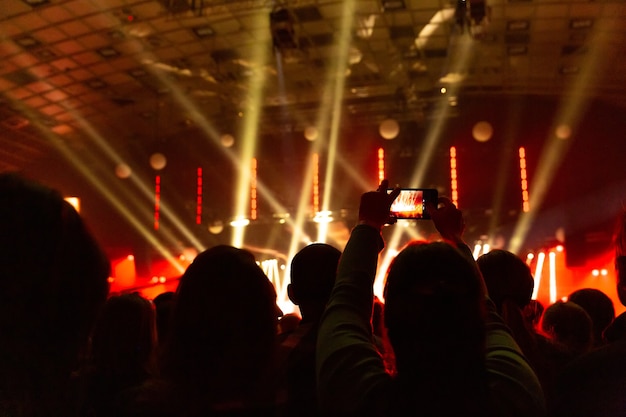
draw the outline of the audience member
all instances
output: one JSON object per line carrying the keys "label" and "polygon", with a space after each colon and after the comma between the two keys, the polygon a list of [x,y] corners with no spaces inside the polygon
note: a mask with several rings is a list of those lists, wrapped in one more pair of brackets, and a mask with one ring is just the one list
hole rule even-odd
{"label": "audience member", "polygon": [[64,416],[72,414],[76,406],[70,389],[71,376],[86,348],[89,334],[108,293],[109,262],[76,210],[56,191],[12,173],[3,173],[0,177],[0,283],[0,415],[13,417]]}
{"label": "audience member", "polygon": [[478,257],[476,262],[484,279],[490,298],[496,306],[496,310],[510,329],[516,341],[533,365],[537,355],[537,343],[534,331],[528,326],[522,311],[530,303],[534,285],[534,280],[528,265],[516,255],[511,252],[500,249],[495,249]]}
{"label": "audience member", "polygon": [[494,249],[487,253],[480,256],[477,260],[477,264],[482,274],[489,293],[489,297],[494,303],[499,313],[503,316],[503,304],[508,301],[512,302],[521,311],[530,301],[534,286],[534,279],[529,267],[523,260],[513,253],[502,249]]}
{"label": "audience member", "polygon": [[566,351],[573,358],[581,355],[589,351],[593,345],[593,340],[592,321],[586,310],[581,307],[577,304],[570,301],[567,302],[559,301],[547,307],[543,315],[541,324],[543,332],[552,340]]}
{"label": "audience member", "polygon": [[602,336],[604,331],[615,318],[615,312],[612,300],[604,293],[598,289],[590,288],[584,288],[573,292],[568,296],[568,300],[577,304],[583,308],[588,314],[591,319],[593,336],[592,345],[595,347],[601,346],[603,342]]}
{"label": "audience member", "polygon": [[534,330],[539,329],[539,324],[543,313],[545,309],[543,305],[540,301],[531,299],[522,311],[525,320],[528,326]]}
{"label": "audience member", "polygon": [[281,334],[277,367],[282,384],[278,392],[278,402],[284,404],[284,416],[319,416],[317,404],[315,366],[315,352],[319,322],[335,282],[337,267],[341,254],[339,250],[327,244],[315,243],[302,248],[293,258],[291,264],[291,281],[287,288],[290,300],[300,308],[302,319],[295,331]]}
{"label": "audience member", "polygon": [[[554,398],[550,405],[551,416],[560,417],[626,417],[626,340],[617,338],[615,340],[584,355],[574,361],[563,370],[557,382]],[[615,258],[618,275],[617,286],[618,295],[621,302],[626,305],[626,211],[622,211],[618,217],[616,232],[614,241],[615,247]],[[614,325],[618,327],[621,320]]]}
{"label": "audience member", "polygon": [[331,415],[373,415],[377,416],[408,415],[494,415],[541,416],[545,411],[544,400],[539,381],[490,301],[486,297],[486,288],[469,249],[462,240],[464,224],[461,214],[449,200],[440,198],[440,209],[433,205],[427,207],[440,234],[448,242],[412,243],[399,253],[389,268],[385,290],[384,320],[390,342],[395,354],[397,374],[393,376],[386,373],[383,361],[374,344],[371,323],[373,296],[372,286],[376,273],[378,254],[383,247],[381,228],[390,221],[389,206],[400,190],[387,194],[387,181],[382,181],[378,191],[362,195],[358,224],[353,230],[340,262],[336,282],[321,323],[318,337],[317,366],[319,401],[323,411]]}
{"label": "audience member", "polygon": [[297,329],[301,321],[301,317],[297,313],[293,312],[294,313],[288,313],[283,315],[280,319],[278,323],[278,332],[279,336],[282,335],[287,334]]}
{"label": "audience member", "polygon": [[87,368],[83,370],[78,381],[86,391],[86,400],[82,408],[82,415],[95,417],[106,416],[114,417],[119,414],[119,396],[124,394],[128,390],[139,386],[156,373],[155,355],[156,349],[156,341],[155,312],[152,303],[137,293],[132,293],[109,297],[97,322],[92,336],[91,359]]}
{"label": "audience member", "polygon": [[249,251],[220,244],[199,254],[183,274],[177,289],[167,338],[163,347],[160,363],[161,378],[143,386],[129,403],[125,415],[140,416],[262,416],[275,414],[275,387],[270,377],[276,340],[277,324],[280,311],[276,304],[276,294],[274,288]]}
{"label": "audience member", "polygon": [[159,344],[161,344],[166,340],[168,331],[169,324],[171,317],[171,312],[175,296],[174,291],[167,291],[156,296],[153,301],[156,311],[156,319],[157,339]]}
{"label": "audience member", "polygon": [[490,299],[494,302],[497,311],[511,331],[515,340],[530,363],[539,379],[546,397],[548,396],[557,374],[563,366],[563,362],[571,358],[563,354],[560,348],[553,346],[550,341],[536,331],[535,327],[524,317],[524,310],[530,305],[534,284],[534,280],[529,267],[521,258],[511,252],[499,249],[495,249],[477,258],[477,264],[485,281]]}
{"label": "audience member", "polygon": [[609,326],[605,330],[603,334],[603,339],[606,344],[611,343],[622,340],[626,340],[626,311],[617,316]]}

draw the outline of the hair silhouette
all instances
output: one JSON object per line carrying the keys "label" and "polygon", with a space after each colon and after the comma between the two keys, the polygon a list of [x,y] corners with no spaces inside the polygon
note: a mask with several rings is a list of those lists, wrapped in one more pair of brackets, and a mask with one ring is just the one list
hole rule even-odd
{"label": "hair silhouette", "polygon": [[71,372],[77,365],[80,353],[84,351],[91,330],[98,312],[106,299],[110,268],[108,260],[74,208],[56,191],[34,183],[15,174],[0,174],[0,272],[0,387],[0,414],[13,416],[62,415]]}

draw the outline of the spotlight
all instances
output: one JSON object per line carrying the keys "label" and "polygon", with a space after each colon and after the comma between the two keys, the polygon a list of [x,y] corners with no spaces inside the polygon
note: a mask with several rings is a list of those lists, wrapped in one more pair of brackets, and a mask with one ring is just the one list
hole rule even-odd
{"label": "spotlight", "polygon": [[295,32],[293,25],[293,18],[290,12],[284,8],[278,8],[270,13],[270,28],[274,47],[279,50],[282,49],[298,49],[298,43],[296,39]]}
{"label": "spotlight", "polygon": [[233,227],[244,227],[249,225],[250,224],[250,220],[246,218],[242,217],[238,217],[230,222],[230,225]]}
{"label": "spotlight", "polygon": [[313,219],[314,222],[319,223],[329,223],[333,221],[332,212],[330,211],[320,211],[315,214],[315,215]]}

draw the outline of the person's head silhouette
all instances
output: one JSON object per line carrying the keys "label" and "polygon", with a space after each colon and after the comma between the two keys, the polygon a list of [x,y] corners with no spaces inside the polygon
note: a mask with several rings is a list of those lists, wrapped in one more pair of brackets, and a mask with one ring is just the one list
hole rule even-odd
{"label": "person's head silhouette", "polygon": [[276,305],[275,289],[250,252],[230,246],[221,245],[209,249],[199,254],[185,272],[180,281],[176,294],[167,339],[164,346],[162,366],[163,375],[193,397],[207,405],[218,403],[246,401],[255,396],[268,370],[274,347],[279,311]]}
{"label": "person's head silhouette", "polygon": [[518,308],[522,309],[530,302],[534,286],[534,280],[529,267],[521,258],[511,252],[500,249],[496,249],[480,256],[477,260],[477,264],[481,272],[488,290],[489,296],[496,306],[500,313],[502,310],[502,305],[505,300],[509,300],[515,303]]}
{"label": "person's head silhouette", "polygon": [[77,212],[59,193],[15,174],[0,174],[0,290],[0,396],[1,414],[16,415],[61,415],[62,389],[66,387],[71,373],[84,349],[96,317],[108,294],[110,265],[105,255]]}
{"label": "person's head silhouette", "polygon": [[335,281],[337,268],[341,252],[337,249],[327,244],[319,243],[314,243],[303,248],[293,257],[291,265],[291,282],[288,286],[288,294],[291,301],[299,307],[304,322],[318,321],[332,290]]}

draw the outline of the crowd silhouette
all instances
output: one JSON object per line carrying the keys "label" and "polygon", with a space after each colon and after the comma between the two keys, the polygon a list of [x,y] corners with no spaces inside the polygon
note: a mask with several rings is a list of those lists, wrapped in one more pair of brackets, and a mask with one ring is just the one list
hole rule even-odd
{"label": "crowd silhouette", "polygon": [[[387,193],[388,181],[361,196],[358,220],[343,251],[325,243],[306,245],[290,261],[288,295],[299,311],[285,315],[278,306],[274,287],[250,251],[225,245],[214,246],[200,253],[186,269],[175,292],[165,292],[151,300],[136,292],[113,294],[109,291],[110,262],[80,215],[55,190],[14,173],[1,173],[0,182],[0,416],[23,417],[69,416],[74,417],[175,417],[408,416],[626,416],[626,312],[616,317],[612,300],[599,289],[580,288],[561,301],[545,306],[531,298],[535,281],[526,263],[513,253],[497,248],[475,260],[463,237],[465,226],[463,214],[444,196],[426,206],[440,238],[408,243],[394,258],[386,272],[383,300],[374,295],[373,284],[379,268],[379,255],[385,245],[381,229],[394,221],[388,210],[399,189]],[[616,216],[615,246],[616,287],[621,304],[626,305],[626,211]]]}

